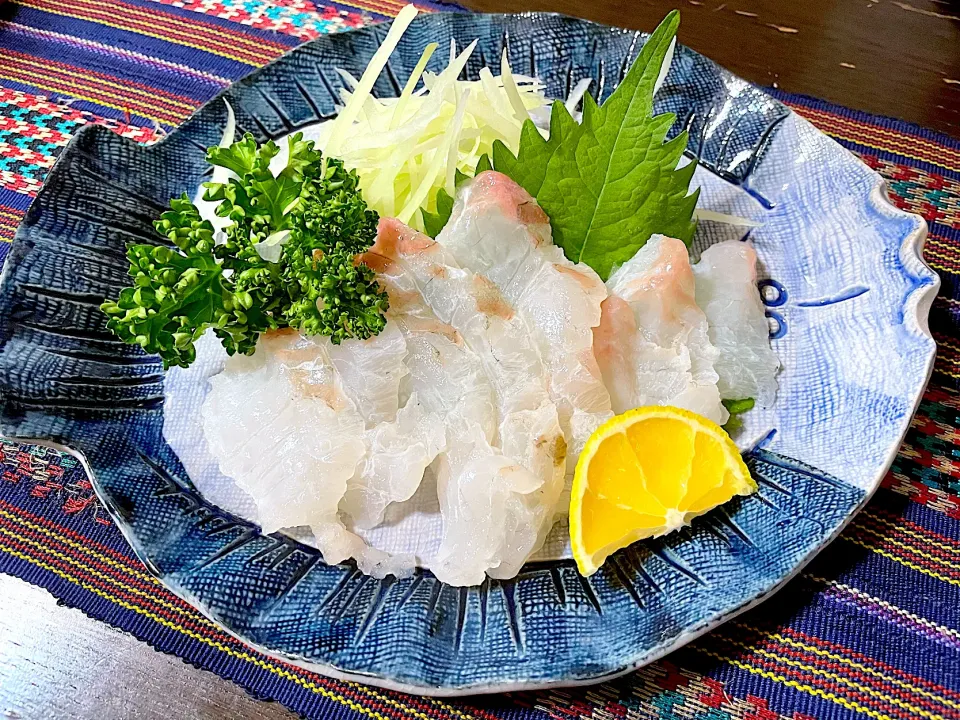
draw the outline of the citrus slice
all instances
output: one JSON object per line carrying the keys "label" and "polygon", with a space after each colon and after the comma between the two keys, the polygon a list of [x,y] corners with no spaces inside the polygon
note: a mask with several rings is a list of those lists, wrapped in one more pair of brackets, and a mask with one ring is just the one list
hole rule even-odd
{"label": "citrus slice", "polygon": [[629,411],[606,422],[592,434],[578,460],[571,495],[569,522],[572,552],[582,575],[592,575],[612,553],[640,539],[667,534],[737,495],[748,495],[758,489],[735,444],[719,425],[695,413],[670,406],[646,406]]}

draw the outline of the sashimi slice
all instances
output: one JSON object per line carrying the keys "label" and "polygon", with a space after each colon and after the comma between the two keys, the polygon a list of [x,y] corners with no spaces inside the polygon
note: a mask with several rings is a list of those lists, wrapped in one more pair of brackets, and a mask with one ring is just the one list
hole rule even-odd
{"label": "sashimi slice", "polygon": [[593,353],[593,328],[600,323],[600,304],[608,293],[602,281],[588,265],[572,263],[552,241],[549,219],[525,190],[501,173],[489,171],[480,174],[460,191],[450,219],[436,240],[452,252],[459,265],[489,278],[518,312],[538,346],[548,375],[550,396],[556,405],[565,437],[571,447],[568,453],[568,470],[572,470],[585,442],[597,427],[612,416],[610,400]]}
{"label": "sashimi slice", "polygon": [[481,360],[455,328],[439,319],[426,303],[411,277],[402,274],[391,278],[380,276],[381,283],[387,291],[390,300],[389,321],[401,330],[408,349],[405,361],[409,371],[401,391],[407,394],[415,393],[425,408],[443,418],[442,424],[450,431],[458,431],[472,425],[478,426],[489,443],[498,433],[498,415],[496,394]]}
{"label": "sashimi slice", "polygon": [[408,304],[422,298],[423,308],[407,314],[417,321],[407,325],[409,331],[435,319],[449,328],[436,333],[435,343],[445,334],[452,344],[462,343],[475,359],[493,393],[496,422],[449,422],[447,448],[441,460],[438,485],[444,528],[440,551],[433,571],[450,583],[459,584],[500,567],[519,567],[541,544],[552,521],[554,507],[564,481],[565,445],[556,410],[548,395],[546,375],[538,350],[517,312],[488,278],[461,268],[443,246],[393,219],[381,219],[377,242],[363,260],[380,273],[382,281],[400,291]]}
{"label": "sashimi slice", "polygon": [[[485,574],[493,575],[500,569],[519,568],[535,549],[514,536],[513,530],[524,525],[536,540],[538,513],[531,514],[521,498],[544,487],[544,483],[527,470],[491,447],[476,425],[463,433],[442,456],[438,473],[438,493],[443,521],[443,533],[440,548],[430,567],[439,580],[458,587],[483,583]],[[529,534],[525,541],[531,542]]]}
{"label": "sashimi slice", "polygon": [[714,366],[719,376],[718,386],[722,397],[726,399],[754,398],[761,406],[770,406],[774,400],[777,389],[776,375],[781,364],[770,345],[769,327],[757,286],[756,252],[750,243],[735,241],[726,241],[707,248],[693,269],[696,282],[696,297],[708,320],[710,339],[721,353]]}
{"label": "sashimi slice", "polygon": [[653,237],[626,263],[615,271],[606,283],[610,295],[602,304],[601,323],[594,331],[595,353],[616,414],[647,405],[670,405],[694,411],[718,423],[726,422],[728,414],[722,403],[717,385],[718,373],[713,369],[719,353],[710,340],[706,316],[695,303],[695,284],[686,247],[681,241],[657,235]]}
{"label": "sashimi slice", "polygon": [[228,359],[224,371],[210,378],[210,390],[201,410],[205,438],[223,473],[230,477],[256,501],[263,532],[273,532],[286,527],[309,526],[336,518],[337,506],[366,451],[363,418],[345,392],[338,375],[322,343],[302,337],[294,331],[264,334],[253,357],[237,355]]}
{"label": "sashimi slice", "polygon": [[[492,575],[507,568],[520,567],[540,540],[539,509],[518,501],[526,490],[545,492],[535,467],[539,453],[529,459],[533,473],[506,457],[502,450],[489,445],[498,430],[497,398],[481,360],[456,329],[440,320],[424,301],[410,275],[403,273],[391,278],[380,276],[390,298],[389,320],[400,328],[408,347],[409,389],[438,418],[437,425],[445,428],[446,450],[438,467],[438,497],[443,526],[438,550],[429,567],[440,580],[451,585],[479,584],[487,572]],[[557,419],[551,406],[545,404],[535,411],[515,411],[502,431],[522,441],[533,430],[512,425],[540,414],[547,431]],[[518,456],[530,448],[523,447],[516,450]]]}
{"label": "sashimi slice", "polygon": [[[204,434],[221,470],[252,496],[258,507],[260,524],[265,532],[304,526],[310,528],[325,561],[333,565],[353,556],[362,570],[379,577],[413,570],[416,558],[390,555],[371,547],[344,526],[337,511],[348,488],[374,476],[404,500],[415,491],[426,469],[441,448],[442,432],[430,418],[425,418],[414,395],[392,420],[376,422],[396,400],[406,349],[401,332],[393,327],[370,341],[345,343],[337,349],[326,338],[306,338],[291,330],[264,334],[253,357],[236,356],[228,360],[224,371],[210,379],[211,389],[202,408]],[[365,374],[370,392],[365,395],[360,382]],[[383,386],[394,386],[392,402]],[[385,506],[393,499],[379,499]],[[349,369],[343,375],[337,366]]]}
{"label": "sashimi slice", "polygon": [[367,452],[357,473],[349,481],[339,508],[351,516],[358,528],[371,528],[378,524],[391,503],[407,501],[417,491],[426,469],[444,448],[446,443],[442,417],[429,411],[414,393],[410,395],[405,405],[397,412],[395,422],[384,422],[367,431],[365,438]]}
{"label": "sashimi slice", "polygon": [[363,341],[353,340],[336,345],[327,344],[327,351],[332,363],[339,375],[345,393],[354,401],[368,428],[382,422],[395,420],[399,406],[399,385],[409,371],[404,361],[408,351],[403,337],[398,328],[388,323],[379,334]]}
{"label": "sashimi slice", "polygon": [[[502,426],[513,412],[538,409],[545,404],[555,408],[548,394],[548,381],[539,351],[522,320],[494,283],[485,276],[459,267],[453,255],[437,242],[393,219],[383,218],[380,222],[376,244],[366,256],[386,278],[399,285],[402,281],[397,276],[406,273],[437,318],[453,327],[479,358],[496,393],[500,425],[498,435],[503,436]],[[540,454],[547,453],[545,438],[529,437],[523,447],[545,448]],[[551,435],[560,433],[558,421]]]}

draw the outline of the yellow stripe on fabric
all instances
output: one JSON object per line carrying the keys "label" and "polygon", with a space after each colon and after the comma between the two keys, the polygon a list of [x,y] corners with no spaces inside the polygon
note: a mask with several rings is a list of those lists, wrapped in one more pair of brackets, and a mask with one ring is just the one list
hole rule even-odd
{"label": "yellow stripe on fabric", "polygon": [[741,641],[735,640],[728,636],[724,636],[725,641],[730,644],[771,659],[783,664],[803,670],[815,676],[826,678],[840,683],[860,692],[867,694],[889,704],[894,705],[931,720],[947,720],[944,716],[914,705],[888,694],[837,674],[829,672],[791,658],[784,657]]}
{"label": "yellow stripe on fabric", "polygon": [[[4,535],[18,542],[23,543],[35,548],[41,552],[54,557],[121,590],[147,599],[168,610],[181,614],[192,613],[188,608],[179,607],[160,597],[134,587],[130,584],[99,571],[83,562],[28,538],[20,536],[6,528],[0,527],[0,535]],[[210,620],[205,618],[196,621],[216,629],[216,625]]]}
{"label": "yellow stripe on fabric", "polygon": [[[893,676],[884,674],[876,669],[839,654],[797,640],[772,631],[764,631],[740,621],[732,621],[732,625],[764,637],[820,655],[850,666],[885,681],[899,686],[947,706],[960,709],[960,703]],[[805,573],[804,576],[816,581],[836,587],[840,587],[857,595],[869,598],[899,614],[906,615],[928,627],[938,628],[942,627],[869,595],[854,588]]]}
{"label": "yellow stripe on fabric", "polygon": [[[83,68],[71,66],[70,71],[71,75],[67,78],[62,78],[66,83],[79,78],[97,87],[104,86],[123,91],[150,100],[158,100],[165,104],[191,112],[196,109],[196,104],[157,93],[153,93],[150,89],[135,87],[129,84],[111,81],[96,75],[83,73]],[[43,62],[35,61],[31,57],[12,57],[15,63],[21,64],[45,73],[51,73],[52,77],[56,78],[55,72],[58,68]],[[153,109],[170,111],[162,105],[156,105]],[[74,73],[74,69],[81,72]],[[4,54],[0,50],[0,55]]]}
{"label": "yellow stripe on fabric", "polygon": [[[131,592],[156,601],[163,606],[180,613],[189,613],[193,621],[206,625],[222,632],[218,626],[192,608],[179,608],[162,601],[154,595],[144,593],[119,580],[105,576],[76,559],[61,554],[43,545],[13,534],[0,527],[0,533],[5,534],[20,542],[24,542],[67,562],[126,591]],[[348,682],[347,684],[362,693],[421,720],[433,720],[430,716],[423,712],[382,694],[374,689],[358,683]],[[423,698],[433,705],[444,709],[465,720],[476,720],[475,716],[466,713],[442,701],[430,698]],[[16,551],[0,542],[0,549],[36,564],[44,565],[41,561],[33,559]],[[31,528],[37,528],[34,524],[0,509],[0,515]],[[84,582],[49,566],[44,568],[55,572],[62,577],[87,588]],[[70,540],[52,531],[42,528],[38,528],[54,539],[69,544],[74,544]],[[154,576],[145,576],[158,585],[158,590],[163,588]],[[143,614],[155,619],[149,611],[141,608]],[[91,551],[91,554],[101,559],[107,559]],[[123,604],[117,599],[111,601]],[[212,640],[206,644],[217,642]]]}
{"label": "yellow stripe on fabric", "polygon": [[910,544],[893,538],[884,534],[878,530],[862,524],[859,524],[854,527],[858,531],[868,533],[877,538],[898,547],[909,551],[913,554],[923,557],[937,564],[953,570],[960,570],[960,564],[948,561],[921,550]]}
{"label": "yellow stripe on fabric", "polygon": [[926,252],[924,258],[926,262],[932,269],[955,274],[960,271],[960,267],[956,265],[952,266],[941,264],[943,263],[932,262],[929,257],[926,257]]}
{"label": "yellow stripe on fabric", "polygon": [[960,255],[955,248],[947,244],[941,244],[934,240],[930,240],[929,236],[924,246],[923,255],[925,259],[930,253],[945,260],[951,260],[955,262],[960,259]]}
{"label": "yellow stripe on fabric", "polygon": [[913,537],[922,541],[926,544],[932,545],[955,554],[960,558],[960,547],[939,541],[929,536],[917,531],[898,525],[890,520],[880,516],[868,510],[862,514],[891,528],[896,531]]}
{"label": "yellow stripe on fabric", "polygon": [[960,254],[956,245],[946,241],[941,241],[935,238],[928,236],[924,246],[923,253],[925,257],[928,253],[933,252],[942,258],[956,260],[960,259]]}
{"label": "yellow stripe on fabric", "polygon": [[[869,550],[911,569],[938,580],[960,587],[960,579],[952,578],[943,575],[934,571],[924,568],[894,554],[876,547],[866,542],[852,538],[846,535],[841,535],[839,538]],[[960,377],[959,373],[956,377]]]}
{"label": "yellow stripe on fabric", "polygon": [[[88,17],[83,19],[101,24],[107,24],[105,20],[96,16],[100,13],[114,12],[117,21],[125,21],[137,34],[146,34],[139,29],[142,25],[165,28],[171,34],[157,38],[179,44],[181,36],[227,49],[233,46],[251,55],[254,60],[268,61],[288,49],[286,46],[241,32],[230,32],[228,39],[221,40],[220,34],[225,34],[223,28],[204,25],[171,14],[154,12],[150,10],[129,5],[111,7],[84,0],[60,0],[60,4],[67,5],[76,13],[86,12]],[[59,11],[51,8],[49,3],[36,2],[36,0],[14,0],[15,3],[29,6],[44,12],[59,14]],[[264,47],[276,49],[276,53],[264,52]],[[206,45],[196,48],[209,51]],[[249,60],[243,62],[250,64]]]}
{"label": "yellow stripe on fabric", "polygon": [[98,552],[81,543],[74,541],[63,535],[0,508],[0,516],[36,532],[43,534],[59,542],[82,552],[106,564],[116,567],[132,576],[150,582],[158,587],[162,587],[158,579],[151,574]]}
{"label": "yellow stripe on fabric", "polygon": [[947,245],[942,245],[928,238],[924,246],[923,255],[925,259],[931,253],[938,257],[948,260],[951,259],[957,260],[958,256],[955,249]]}
{"label": "yellow stripe on fabric", "polygon": [[[205,52],[241,63],[251,67],[257,67],[257,58],[245,58],[226,52],[218,50],[208,46],[193,44],[172,36],[149,32],[145,29],[140,29],[135,26],[127,26],[130,24],[111,23],[101,19],[86,18],[78,15],[45,7],[38,9],[45,13],[52,14],[77,20],[92,22],[112,28],[126,31],[178,45]],[[279,56],[282,52],[278,50],[277,54],[261,59],[264,64]],[[19,4],[31,7],[30,3],[19,0]]]}
{"label": "yellow stripe on fabric", "polygon": [[846,657],[792,639],[777,633],[766,633],[769,637],[781,643],[796,647],[847,665],[889,683],[894,684],[916,694],[930,699],[952,708],[960,709],[960,703],[943,696],[938,695],[916,685],[882,673],[875,669]]}
{"label": "yellow stripe on fabric", "polygon": [[[886,150],[902,156],[940,166],[952,171],[959,171],[957,166],[943,164],[939,159],[945,155],[960,162],[960,153],[928,140],[896,131],[865,124],[855,120],[810,108],[793,105],[793,109],[808,119],[814,117],[824,120],[824,124],[831,124],[833,129],[824,131],[836,137],[842,137],[852,142],[879,150]],[[864,131],[871,135],[901,141],[896,144],[873,146],[862,140]],[[914,156],[900,150],[901,142],[903,146],[928,148],[933,156]],[[836,128],[842,128],[844,132],[838,132]]]}
{"label": "yellow stripe on fabric", "polygon": [[[99,52],[116,52],[127,58],[131,58],[137,61],[144,60],[152,64],[158,64],[175,73],[204,78],[218,85],[230,85],[231,79],[200,70],[191,68],[184,64],[164,60],[158,57],[144,54],[87,39],[82,39],[82,47],[91,48]],[[0,29],[10,28],[45,38],[51,38],[57,41],[78,41],[76,37],[63,33],[38,29],[26,24],[22,24],[10,21],[0,20]]]}
{"label": "yellow stripe on fabric", "polygon": [[765,670],[694,645],[692,649],[738,668],[808,694],[814,696],[831,701],[847,709],[864,714],[877,720],[896,720],[895,718],[851,700],[839,696],[834,693],[830,692],[792,680],[783,675]]}
{"label": "yellow stripe on fabric", "polygon": [[[125,113],[131,113],[155,122],[173,124],[170,117],[162,117],[140,110],[132,111],[128,106],[115,104],[119,99],[112,94],[104,94],[107,100],[79,92],[74,88],[69,88],[69,95],[74,98],[87,101],[98,105]],[[56,92],[68,92],[62,89],[69,84],[67,80],[57,80],[51,82],[49,78],[29,77],[29,83],[45,90],[52,90]],[[2,66],[0,66],[0,78],[20,83],[24,82],[24,78],[7,75],[2,72]]]}
{"label": "yellow stripe on fabric", "polygon": [[944,239],[942,240],[936,236],[932,235],[928,235],[924,244],[924,252],[930,246],[944,249],[950,251],[957,252],[957,246],[953,243]]}
{"label": "yellow stripe on fabric", "polygon": [[855,129],[851,129],[850,134],[840,132],[835,128],[829,128],[817,123],[813,123],[821,130],[832,137],[855,143],[858,145],[882,152],[889,152],[897,156],[929,164],[953,172],[960,171],[956,166],[944,163],[936,158],[928,156],[911,154],[897,147],[872,144],[868,142],[861,136],[857,135]]}
{"label": "yellow stripe on fabric", "polygon": [[956,352],[960,352],[960,347],[952,344],[948,341],[944,340],[938,340],[938,346],[945,347]]}

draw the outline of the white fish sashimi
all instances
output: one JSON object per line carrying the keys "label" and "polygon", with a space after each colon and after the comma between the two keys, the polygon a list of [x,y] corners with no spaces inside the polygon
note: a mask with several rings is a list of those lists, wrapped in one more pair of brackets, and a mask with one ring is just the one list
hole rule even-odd
{"label": "white fish sashimi", "polygon": [[[411,349],[410,361],[414,390],[425,395],[435,390],[431,407],[446,413],[448,447],[438,467],[438,495],[444,523],[440,546],[429,567],[440,580],[450,585],[473,585],[482,582],[486,573],[494,577],[513,577],[529,556],[533,547],[538,547],[550,524],[537,522],[550,490],[539,478],[552,475],[554,468],[536,467],[546,456],[524,441],[533,434],[547,435],[556,428],[556,414],[550,406],[511,413],[500,428],[506,444],[502,450],[489,445],[496,431],[496,397],[479,358],[453,327],[442,322],[422,303],[411,302],[412,292],[402,305],[395,300],[399,295],[390,287],[391,307]],[[517,463],[513,455],[523,457],[534,473]],[[518,446],[512,448],[506,439],[514,439]],[[397,278],[409,283],[409,275]]]}
{"label": "white fish sashimi", "polygon": [[[450,585],[468,585],[481,583],[486,573],[522,564],[539,538],[538,529],[523,520],[537,515],[525,507],[507,508],[510,500],[527,487],[538,490],[544,485],[529,471],[521,467],[489,444],[498,431],[496,395],[480,359],[455,328],[437,318],[416,289],[416,282],[405,272],[390,278],[380,275],[390,297],[389,319],[401,329],[410,352],[407,358],[410,390],[439,418],[437,425],[446,429],[446,450],[438,467],[438,495],[444,527],[437,552],[429,567],[440,580]],[[501,519],[513,518],[529,535],[515,534]],[[509,418],[518,418],[538,411],[516,411]],[[554,419],[547,404],[547,425]],[[512,428],[503,428],[504,433],[512,433]]]}
{"label": "white fish sashimi", "polygon": [[346,492],[339,508],[349,514],[358,528],[371,528],[380,523],[390,503],[407,501],[417,491],[426,469],[445,447],[445,435],[440,416],[428,411],[414,393],[397,413],[395,421],[381,423],[366,432],[365,441],[368,449],[359,472],[348,481]]}
{"label": "white fish sashimi", "polygon": [[327,522],[311,528],[315,539],[326,561],[328,557],[341,557],[341,561],[351,557],[355,559],[359,569],[366,574],[376,578],[383,578],[389,575],[400,577],[408,575],[414,570],[417,564],[417,559],[412,553],[392,554],[372,547],[356,534],[350,531],[340,522]]}
{"label": "white fish sashimi", "polygon": [[425,470],[444,446],[443,429],[437,418],[421,405],[416,395],[406,395],[404,407],[400,407],[400,386],[409,372],[408,349],[404,335],[395,322],[389,322],[380,334],[364,341],[349,341],[327,347],[331,360],[339,375],[346,395],[351,398],[368,427],[364,437],[367,452],[356,474],[350,480],[340,508],[352,517],[357,528],[369,528],[379,523],[390,503],[406,501],[417,491]]}
{"label": "white fish sashimi", "polygon": [[436,240],[450,250],[460,265],[488,277],[517,311],[536,341],[548,373],[550,397],[557,406],[561,424],[571,448],[568,454],[568,470],[572,470],[579,454],[593,430],[612,416],[610,400],[593,353],[593,328],[599,325],[601,314],[600,304],[608,293],[600,277],[588,265],[571,263],[552,242],[549,219],[524,189],[502,173],[490,171],[480,174],[460,190],[450,220]]}
{"label": "white fish sashimi", "polygon": [[399,386],[408,369],[404,361],[408,351],[402,334],[396,326],[389,323],[379,334],[364,341],[351,340],[338,345],[328,344],[327,351],[332,362],[339,375],[345,393],[354,401],[368,428],[381,422],[395,420],[399,406]]}
{"label": "white fish sashimi", "polygon": [[[461,268],[443,246],[393,219],[381,219],[377,242],[364,259],[388,283],[405,292],[407,303],[419,295],[434,317],[450,329],[436,332],[432,342],[440,344],[444,335],[455,345],[462,342],[493,392],[497,422],[484,421],[484,410],[478,406],[472,412],[481,422],[448,422],[447,448],[441,460],[437,486],[444,526],[440,550],[432,568],[443,581],[458,585],[478,583],[485,572],[496,573],[498,568],[519,567],[542,543],[553,517],[553,509],[563,485],[565,445],[555,406],[550,400],[540,353],[511,305],[488,278]],[[409,315],[422,325],[431,320],[423,308]],[[509,447],[496,449],[501,438]],[[407,332],[414,332],[416,323],[409,323]]]}
{"label": "white fish sashimi", "polygon": [[729,415],[723,406],[717,386],[718,374],[714,368],[719,353],[709,339],[707,318],[695,301],[695,284],[686,247],[680,240],[654,235],[629,261],[615,271],[606,282],[610,295],[603,303],[601,322],[594,332],[595,352],[616,413],[646,405],[671,405],[691,410],[719,423],[725,422]]}
{"label": "white fish sashimi", "polygon": [[[339,504],[349,489],[375,481],[395,490],[395,496],[382,492],[375,497],[382,506],[407,498],[414,493],[426,469],[441,448],[442,432],[431,417],[426,419],[414,395],[389,421],[375,422],[375,418],[389,413],[391,401],[396,408],[397,389],[406,352],[402,334],[395,328],[384,331],[376,342],[366,341],[333,346],[326,338],[306,338],[291,330],[264,334],[253,357],[240,356],[229,359],[223,372],[211,378],[211,388],[203,407],[204,435],[222,470],[254,498],[265,533],[289,527],[309,526],[325,561],[334,565],[352,556],[364,571],[377,576],[410,572],[416,564],[413,557],[393,556],[371,547],[344,526],[339,516]],[[355,394],[364,375],[371,388],[370,395]],[[394,400],[389,401],[383,386],[393,385]],[[381,360],[360,362],[361,357],[377,354]],[[350,368],[344,376],[337,367]]]}
{"label": "white fish sashimi", "polygon": [[726,241],[715,245],[704,251],[699,262],[693,268],[696,284],[697,301],[709,321],[710,340],[721,351],[715,367],[719,375],[718,385],[722,397],[726,399],[754,398],[761,406],[770,406],[774,400],[777,389],[776,375],[781,364],[770,345],[768,324],[757,286],[757,253],[748,242]]}
{"label": "white fish sashimi", "polygon": [[[479,358],[496,393],[501,426],[513,412],[539,409],[543,404],[555,407],[549,397],[546,373],[539,352],[524,323],[493,282],[483,275],[459,267],[453,255],[437,242],[393,219],[383,218],[380,222],[376,244],[367,256],[379,272],[392,281],[399,282],[398,274],[405,273],[416,283],[416,288],[439,319],[453,327]],[[545,446],[542,438],[529,438],[527,445]]]}
{"label": "white fish sashimi", "polygon": [[537,513],[531,514],[520,498],[541,488],[545,485],[530,472],[490,446],[477,426],[461,434],[442,457],[438,474],[438,493],[443,521],[443,535],[438,553],[431,564],[431,569],[442,582],[458,586],[480,585],[486,574],[494,575],[499,569],[519,568],[536,549],[514,534],[514,529],[520,527],[533,528],[534,542],[537,535]]}
{"label": "white fish sashimi", "polygon": [[265,533],[285,528],[310,525],[335,519],[339,502],[366,451],[363,418],[344,391],[340,379],[322,344],[291,331],[264,335],[253,357],[235,356],[227,361],[224,371],[210,378],[210,391],[201,410],[206,440],[223,473],[234,479],[258,504],[260,523]]}
{"label": "white fish sashimi", "polygon": [[426,303],[417,289],[415,280],[404,273],[391,278],[381,275],[380,279],[389,294],[390,306],[387,316],[402,332],[408,351],[405,362],[410,371],[404,382],[406,394],[416,393],[420,403],[432,413],[439,415],[448,431],[457,432],[466,427],[477,425],[487,440],[491,442],[498,432],[497,398],[480,358],[467,344],[455,328],[439,319]]}

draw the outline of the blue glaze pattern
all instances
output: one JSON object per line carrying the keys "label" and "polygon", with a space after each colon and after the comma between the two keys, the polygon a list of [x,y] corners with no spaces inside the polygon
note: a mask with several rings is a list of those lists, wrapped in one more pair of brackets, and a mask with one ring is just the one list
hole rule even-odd
{"label": "blue glaze pattern", "polygon": [[[666,538],[638,544],[615,555],[594,577],[582,578],[569,560],[530,563],[516,579],[466,589],[443,586],[426,570],[401,580],[366,578],[351,565],[326,566],[316,550],[237,518],[204,500],[163,437],[164,374],[159,361],[109,334],[98,306],[127,282],[124,246],[131,242],[162,243],[150,224],[173,196],[194,190],[206,174],[204,149],[220,140],[225,119],[224,103],[214,100],[156,146],[142,148],[98,126],[84,127],[61,155],[17,234],[0,282],[0,429],[4,436],[63,445],[82,455],[97,490],[138,555],[166,585],[240,638],[275,655],[321,672],[415,692],[445,695],[594,682],[653,660],[771,593],[838,532],[874,489],[922,391],[934,349],[923,322],[936,278],[918,259],[922,222],[883,204],[877,177],[837,146],[816,138],[782,105],[688,49],[680,48],[657,108],[674,112],[691,134],[689,153],[696,158],[708,208],[764,218],[764,226],[750,233],[767,271],[783,283],[777,312],[790,313],[791,332],[776,342],[785,366],[779,403],[746,416],[768,439],[747,457],[760,492],[725,506]],[[595,77],[599,96],[610,94],[646,36],[554,15],[437,15],[417,18],[374,91],[396,95],[427,42],[480,40],[467,75],[498,57],[505,43],[515,70],[543,78],[550,95],[563,96],[581,77]],[[240,127],[262,141],[330,117],[341,81],[334,68],[360,73],[387,30],[382,26],[316,39],[226,90]],[[827,265],[858,252],[810,241],[819,227],[807,210],[840,194],[869,224],[855,278]],[[832,342],[832,333],[849,331],[847,311],[858,303],[873,303],[861,326],[865,345],[875,344],[872,373],[897,352],[899,375],[879,388],[865,387],[845,373],[846,350]],[[832,437],[809,439],[802,422],[830,430],[838,409],[852,413],[839,420],[858,424],[863,448],[822,470],[838,447]],[[808,146],[827,155],[823,167],[843,178],[835,184],[789,159]],[[850,300],[796,311],[787,298],[837,299],[848,293]],[[697,242],[718,240],[705,222]],[[830,228],[848,239],[850,228]],[[800,406],[803,391],[814,399]]]}

